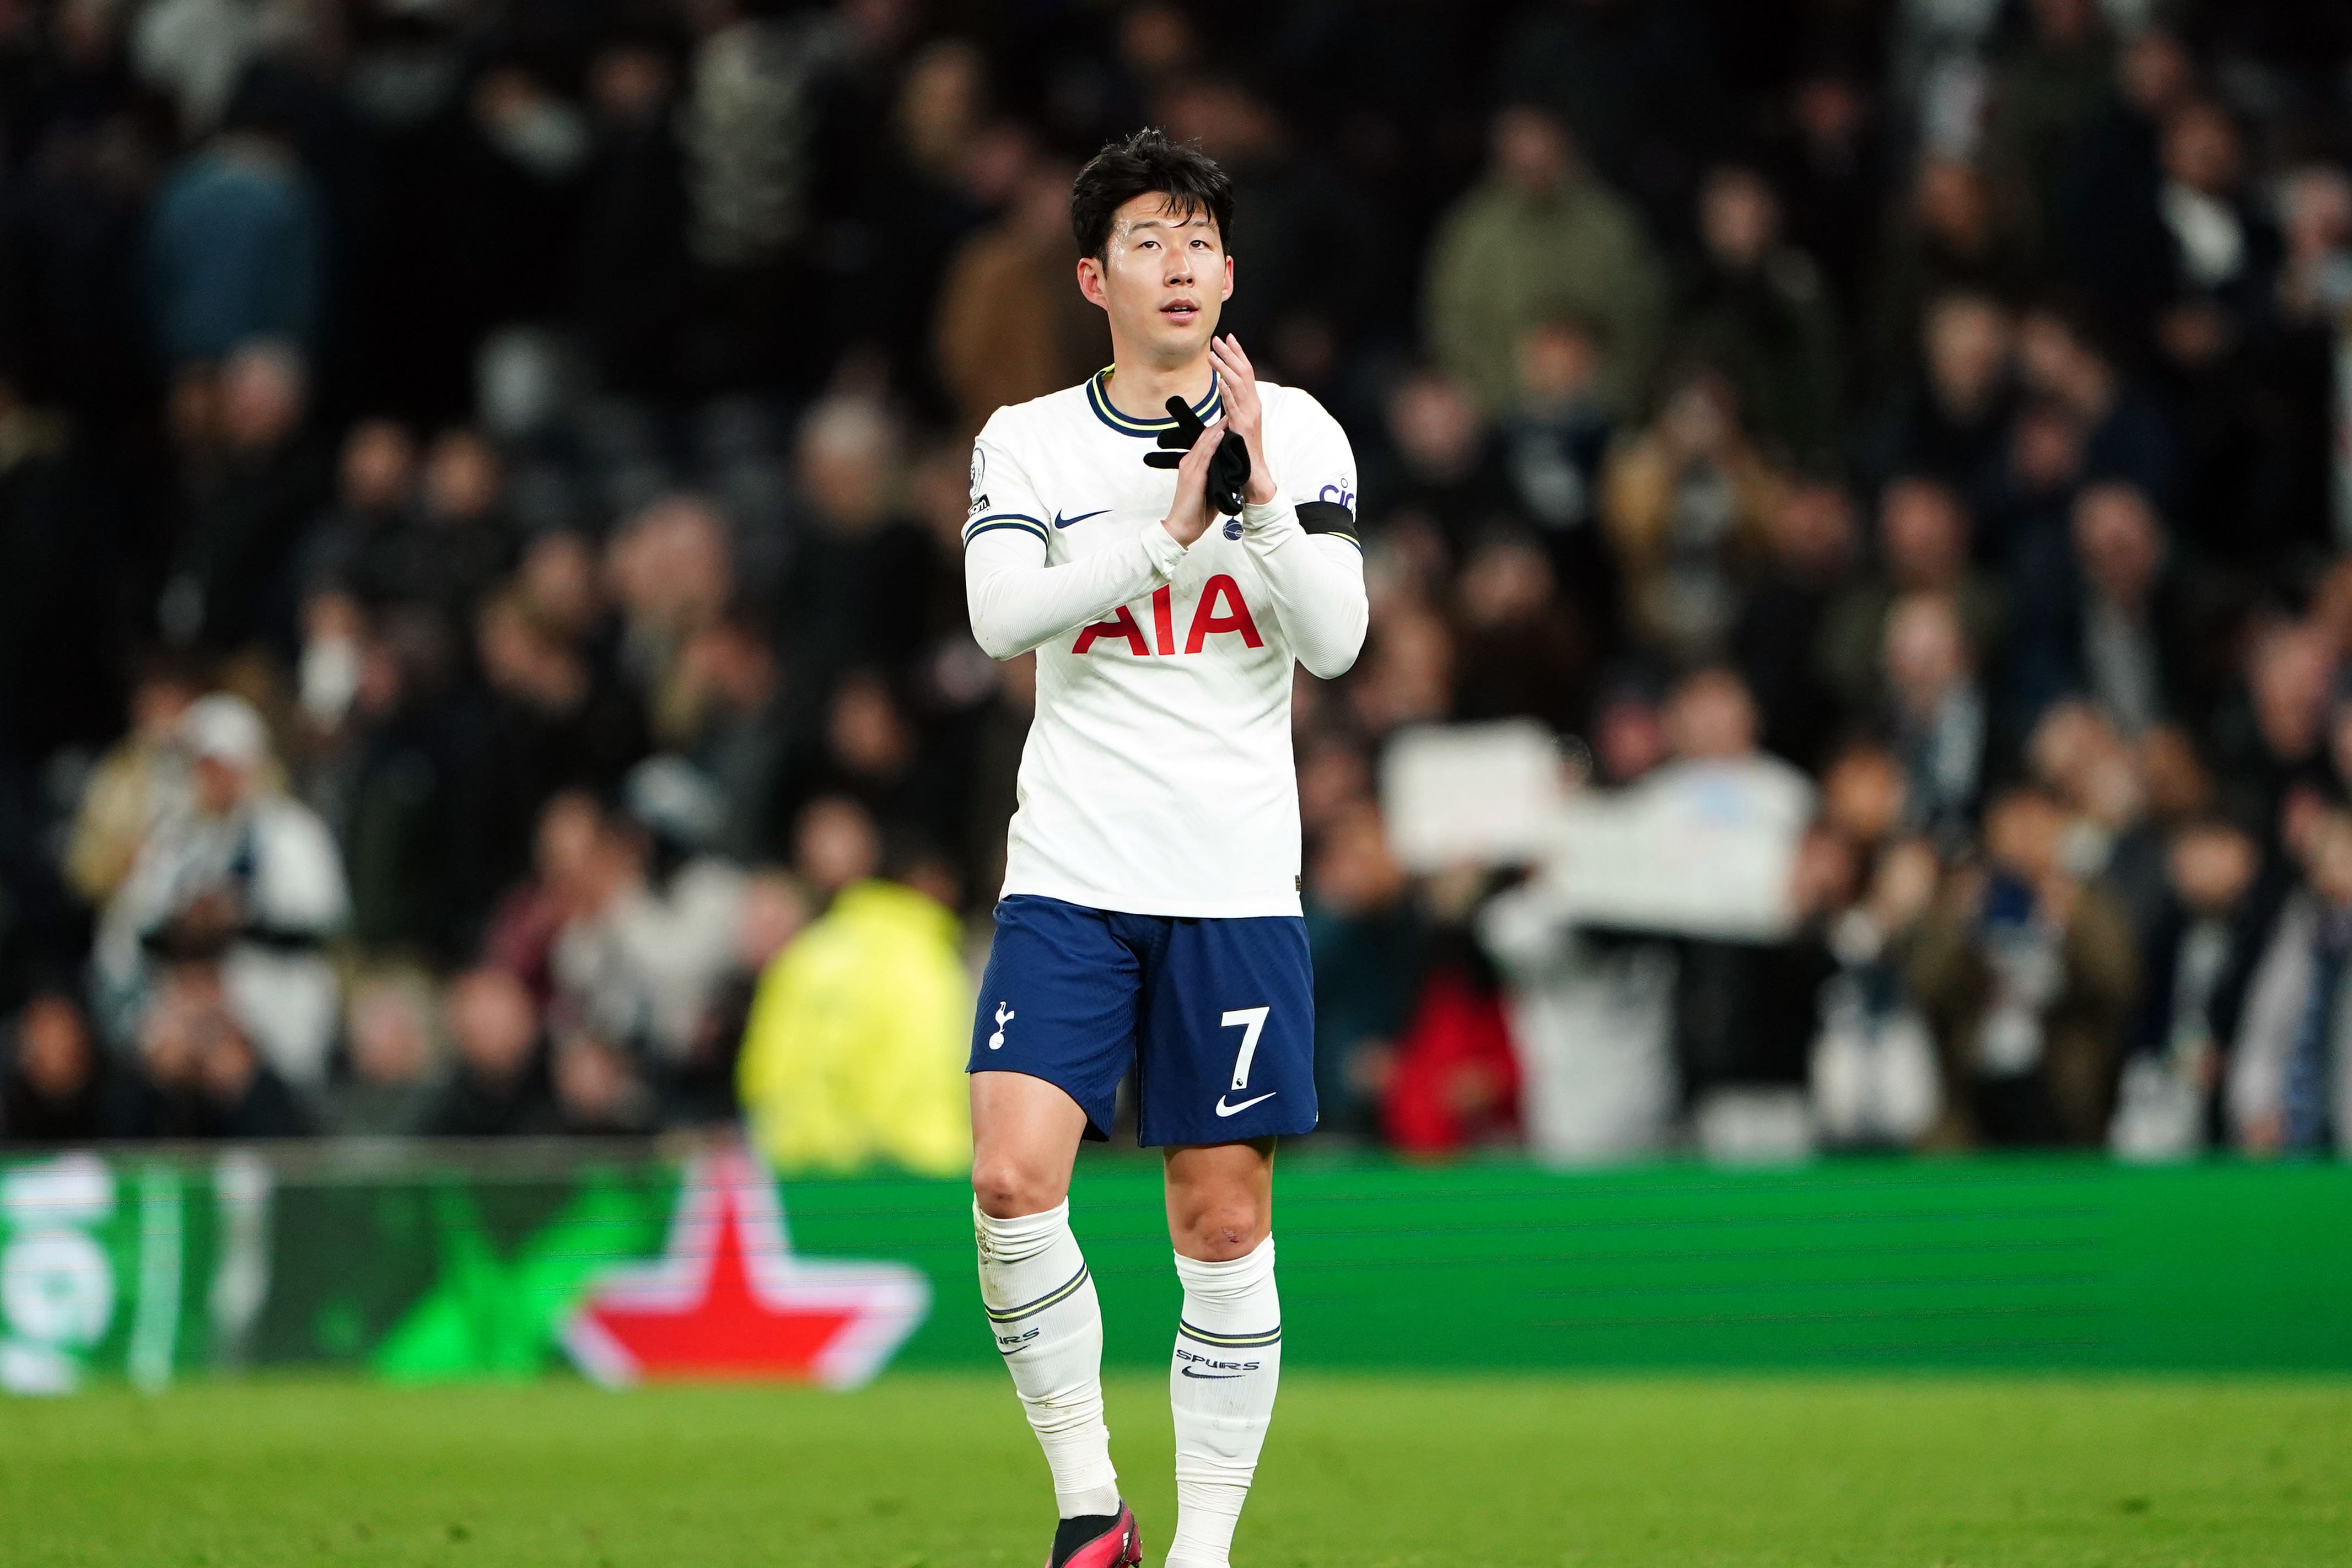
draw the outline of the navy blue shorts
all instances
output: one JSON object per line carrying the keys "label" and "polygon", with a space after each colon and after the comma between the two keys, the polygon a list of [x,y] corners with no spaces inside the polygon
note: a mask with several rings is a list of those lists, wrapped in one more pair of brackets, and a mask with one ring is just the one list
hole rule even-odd
{"label": "navy blue shorts", "polygon": [[1192,918],[1111,913],[1034,894],[1004,897],[995,907],[995,941],[982,987],[968,1071],[1009,1071],[1037,1077],[1064,1089],[1087,1113],[1088,1139],[1108,1139],[1118,1088],[1131,1061],[1139,1067],[1139,1144],[1149,1146],[1220,1144],[1308,1132],[1316,1125],[1311,972],[1305,923],[1297,917]]}

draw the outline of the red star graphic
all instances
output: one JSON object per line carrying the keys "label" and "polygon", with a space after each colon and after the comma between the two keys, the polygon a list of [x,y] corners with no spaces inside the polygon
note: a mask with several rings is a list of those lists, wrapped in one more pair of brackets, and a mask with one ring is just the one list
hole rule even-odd
{"label": "red star graphic", "polygon": [[747,1154],[738,1150],[689,1161],[662,1258],[619,1267],[597,1279],[563,1329],[562,1341],[582,1372],[614,1386],[651,1379],[775,1379],[850,1387],[870,1379],[928,1312],[929,1279],[903,1263],[803,1260],[792,1253],[780,1207],[765,1169]]}

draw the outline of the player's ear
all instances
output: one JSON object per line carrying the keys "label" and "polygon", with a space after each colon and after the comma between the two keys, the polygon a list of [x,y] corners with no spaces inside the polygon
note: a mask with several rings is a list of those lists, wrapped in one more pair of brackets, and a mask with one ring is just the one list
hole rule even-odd
{"label": "player's ear", "polygon": [[1224,277],[1221,299],[1230,299],[1234,288],[1234,260],[1229,254],[1223,258]]}
{"label": "player's ear", "polygon": [[1082,295],[1097,307],[1108,309],[1102,266],[1097,258],[1083,255],[1076,264],[1076,279]]}

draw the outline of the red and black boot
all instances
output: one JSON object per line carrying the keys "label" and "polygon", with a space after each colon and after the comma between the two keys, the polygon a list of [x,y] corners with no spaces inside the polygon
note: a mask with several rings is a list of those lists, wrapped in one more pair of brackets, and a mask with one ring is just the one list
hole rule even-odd
{"label": "red and black boot", "polygon": [[1061,1520],[1045,1568],[1129,1568],[1141,1563],[1142,1546],[1133,1511],[1122,1502],[1118,1514],[1073,1517]]}

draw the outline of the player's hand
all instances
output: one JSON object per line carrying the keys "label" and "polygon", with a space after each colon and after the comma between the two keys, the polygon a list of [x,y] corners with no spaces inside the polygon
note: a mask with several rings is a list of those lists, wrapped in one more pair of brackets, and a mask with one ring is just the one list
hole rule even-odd
{"label": "player's hand", "polygon": [[1278,487],[1266,457],[1263,436],[1263,406],[1252,365],[1234,335],[1212,340],[1211,354],[1221,379],[1225,424],[1244,438],[1250,459],[1250,476],[1243,489],[1243,499],[1251,504],[1263,505],[1273,500]]}
{"label": "player's hand", "polygon": [[[1241,512],[1251,465],[1248,444],[1230,424],[1221,421],[1218,428],[1223,432],[1207,472],[1206,497],[1213,516],[1232,516]],[[1181,466],[1185,453],[1208,429],[1181,396],[1171,395],[1166,402],[1171,423],[1157,437],[1158,450],[1146,454],[1143,460],[1147,466],[1172,470]]]}
{"label": "player's hand", "polygon": [[1210,528],[1216,516],[1207,497],[1209,469],[1226,431],[1222,421],[1207,424],[1178,464],[1175,497],[1163,526],[1179,544],[1188,549]]}

